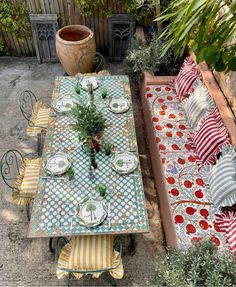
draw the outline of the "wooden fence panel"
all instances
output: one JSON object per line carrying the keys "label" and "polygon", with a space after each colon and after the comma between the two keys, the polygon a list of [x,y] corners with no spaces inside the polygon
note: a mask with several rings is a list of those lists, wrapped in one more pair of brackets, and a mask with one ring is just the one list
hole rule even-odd
{"label": "wooden fence panel", "polygon": [[[103,15],[102,10],[97,7],[93,12],[91,16],[85,17],[80,14],[78,6],[75,0],[20,0],[28,6],[29,13],[36,14],[40,13],[51,14],[57,14],[58,16],[59,27],[62,27],[66,25],[71,25],[75,24],[86,25],[94,31],[96,43],[99,50],[106,51],[108,47],[108,19]],[[30,56],[35,55],[35,49],[32,41],[32,37],[25,38],[23,41],[19,41],[16,37],[8,33],[2,33],[2,34],[6,44],[8,47],[12,55],[25,56]],[[117,12],[122,12],[122,4],[117,5]],[[109,8],[109,0],[106,0],[107,6]],[[9,0],[13,3],[17,0]]]}

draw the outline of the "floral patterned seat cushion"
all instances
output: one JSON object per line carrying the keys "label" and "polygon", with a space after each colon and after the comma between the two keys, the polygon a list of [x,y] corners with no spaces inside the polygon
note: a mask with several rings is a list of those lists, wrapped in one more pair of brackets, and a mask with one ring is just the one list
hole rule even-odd
{"label": "floral patterned seat cushion", "polygon": [[163,166],[169,198],[173,214],[173,218],[180,247],[185,247],[195,240],[199,240],[205,235],[211,236],[215,243],[219,246],[224,244],[224,237],[215,221],[216,215],[219,211],[212,204],[211,194],[206,186],[198,168],[197,159],[187,139],[188,132],[190,128],[185,118],[183,113],[179,110],[178,101],[175,93],[169,85],[151,85],[146,87],[146,94],[152,119],[153,130]]}

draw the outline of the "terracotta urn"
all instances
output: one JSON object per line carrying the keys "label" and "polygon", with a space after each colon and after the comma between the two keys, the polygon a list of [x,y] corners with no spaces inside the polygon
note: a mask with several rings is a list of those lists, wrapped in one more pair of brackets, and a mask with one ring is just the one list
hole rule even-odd
{"label": "terracotta urn", "polygon": [[[95,56],[96,48],[94,34],[88,27],[81,25],[69,25],[71,26],[66,26],[60,29],[56,34],[56,51],[59,59],[64,69],[68,75],[73,76],[78,73],[90,73],[92,68],[93,62],[93,51]],[[89,57],[86,56],[86,62],[82,66],[78,64],[81,56],[89,52]]]}

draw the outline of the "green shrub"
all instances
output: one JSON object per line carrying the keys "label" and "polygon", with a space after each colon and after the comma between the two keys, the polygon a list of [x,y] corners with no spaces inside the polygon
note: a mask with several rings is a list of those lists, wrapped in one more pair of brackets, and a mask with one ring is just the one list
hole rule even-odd
{"label": "green shrub", "polygon": [[110,0],[108,6],[106,1],[102,0],[76,0],[81,15],[85,16],[89,16],[93,14],[93,10],[97,8],[99,6],[100,10],[105,16],[110,17],[116,13],[117,11],[117,3],[118,5],[122,3],[123,8],[126,13],[130,13],[137,21],[140,21],[146,18],[149,18],[151,22],[152,21],[153,21],[156,15],[156,7],[157,3],[156,0],[122,0],[124,1],[118,0]]}
{"label": "green shrub", "polygon": [[141,77],[144,70],[149,70],[155,74],[162,75],[174,75],[178,73],[180,62],[178,61],[174,61],[173,53],[171,49],[163,57],[161,54],[163,46],[163,42],[159,39],[157,35],[154,35],[153,39],[148,43],[143,43],[140,39],[134,38],[128,50],[127,51],[127,55],[124,62],[126,68],[126,72],[132,79],[137,80]]}
{"label": "green shrub", "polygon": [[168,250],[166,255],[160,254],[159,255],[156,260],[156,267],[155,269],[156,273],[153,279],[148,284],[148,286],[169,287],[190,287],[201,286],[214,287],[233,286],[236,282],[236,266],[231,255],[227,252],[221,253],[211,240],[203,240],[192,245],[187,251],[183,252],[179,250]]}
{"label": "green shrub", "polygon": [[0,3],[0,30],[11,33],[20,39],[30,34],[30,24],[28,14],[28,10],[26,4],[19,1],[15,3],[11,3],[10,1],[5,0],[1,0]]}

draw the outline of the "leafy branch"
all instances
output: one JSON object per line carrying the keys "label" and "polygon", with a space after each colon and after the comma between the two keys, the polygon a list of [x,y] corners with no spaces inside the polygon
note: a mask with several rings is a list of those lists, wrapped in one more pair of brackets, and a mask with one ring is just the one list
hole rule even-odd
{"label": "leafy branch", "polygon": [[206,0],[195,0],[191,1],[185,0],[173,0],[166,10],[156,20],[165,23],[169,23],[164,29],[160,37],[167,40],[162,51],[162,56],[166,54],[171,47],[174,47],[175,56],[177,57],[182,56],[187,48],[196,53],[196,58],[198,63],[204,60],[218,71],[236,71],[236,44],[234,39],[236,31],[236,1]]}
{"label": "leafy branch", "polygon": [[1,0],[0,3],[0,30],[11,33],[21,39],[21,38],[30,34],[30,24],[28,16],[28,11],[27,6],[23,3],[19,2],[19,1],[15,3],[14,4],[9,1],[5,0]]}

